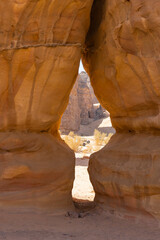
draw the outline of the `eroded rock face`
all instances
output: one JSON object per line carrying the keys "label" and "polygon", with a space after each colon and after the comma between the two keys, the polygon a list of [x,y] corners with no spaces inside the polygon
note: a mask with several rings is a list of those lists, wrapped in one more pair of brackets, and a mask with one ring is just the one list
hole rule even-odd
{"label": "eroded rock face", "polygon": [[92,20],[86,43],[86,51],[83,59],[86,69],[89,73],[94,90],[100,102],[110,113],[113,126],[117,131],[116,135],[112,138],[108,146],[99,152],[92,155],[89,170],[92,182],[97,193],[97,202],[108,202],[112,207],[112,199],[115,205],[136,210],[160,217],[160,175],[158,175],[160,162],[159,151],[159,146],[160,115],[159,111],[160,87],[159,74],[160,70],[159,65],[159,56],[160,52],[159,43],[159,38],[160,32],[159,25],[160,13],[158,9],[160,8],[160,2],[156,0],[151,1],[147,0],[118,0],[112,1],[106,0],[100,1],[96,0],[92,10]]}
{"label": "eroded rock face", "polygon": [[159,208],[160,196],[160,181],[159,177],[160,165],[159,157],[160,153],[159,147],[160,143],[160,135],[156,136],[149,134],[141,133],[137,134],[125,133],[116,133],[111,139],[110,141],[102,150],[91,156],[89,168],[90,177],[93,185],[96,192],[96,196],[95,200],[103,206],[108,211],[111,207],[118,212],[121,211],[123,215],[132,214],[137,215],[155,216],[153,217],[160,218],[160,206]]}
{"label": "eroded rock face", "polygon": [[1,162],[0,167],[0,202],[2,210],[8,209],[16,210],[17,212],[36,211],[40,209],[44,211],[52,212],[57,214],[72,208],[72,200],[70,191],[72,189],[74,173],[74,153],[61,141],[52,135],[47,133],[42,134],[40,133],[34,133],[12,132],[4,133],[0,132],[0,148],[1,152],[0,157]]}
{"label": "eroded rock face", "polygon": [[[71,192],[74,176],[74,154],[62,141],[58,134],[61,116],[67,105],[70,92],[77,76],[79,63],[90,21],[90,12],[93,0],[54,0],[16,0],[0,1],[0,64],[1,68],[0,77],[0,208],[6,208],[37,209],[65,210],[71,208]],[[159,149],[160,136],[159,103],[160,96],[159,67],[159,56],[160,52],[159,41],[160,27],[159,29],[160,5],[159,0],[94,0],[91,16],[91,24],[86,41],[86,48],[84,52],[84,62],[91,79],[94,90],[101,104],[111,113],[113,127],[118,131],[105,148],[92,156],[89,168],[90,176],[96,192],[96,200],[110,207],[129,209],[154,216],[160,217],[160,183],[159,168],[160,164]]]}
{"label": "eroded rock face", "polygon": [[8,2],[0,1],[0,8],[1,15],[0,24],[0,64],[1,68],[0,75],[0,145],[0,166],[1,171],[0,180],[0,206],[21,206],[51,208],[56,211],[58,204],[61,209],[67,208],[71,206],[71,192],[74,175],[74,154],[60,139],[57,132],[59,125],[61,116],[67,105],[70,92],[77,76],[82,47],[87,33],[90,21],[90,11],[93,0],[80,0],[76,1],[68,0],[44,0],[30,1],[32,0],[15,1],[9,0]]}
{"label": "eroded rock face", "polygon": [[95,105],[94,104],[94,103],[98,103],[98,101],[95,95],[92,86],[91,88],[90,80],[87,73],[85,72],[81,72],[78,76],[75,84],[73,88],[69,97],[69,102],[67,108],[64,113],[61,120],[60,130],[62,134],[67,134],[71,131],[77,132],[80,128],[80,125],[87,125],[96,119],[98,119],[104,117],[104,114],[102,109],[101,106],[99,108],[99,104]]}
{"label": "eroded rock face", "polygon": [[78,95],[80,111],[80,117],[81,123],[82,125],[86,125],[90,123],[90,120],[91,118],[94,119],[94,111],[92,98],[90,90],[87,82],[88,78],[88,76],[85,72],[81,72],[83,73],[79,74],[77,81],[78,81]]}
{"label": "eroded rock face", "polygon": [[62,134],[67,134],[71,131],[77,132],[80,128],[80,125],[81,121],[80,116],[81,110],[80,110],[78,94],[78,82],[77,80],[73,88],[69,97],[69,102],[67,108],[64,113],[61,120],[60,130]]}

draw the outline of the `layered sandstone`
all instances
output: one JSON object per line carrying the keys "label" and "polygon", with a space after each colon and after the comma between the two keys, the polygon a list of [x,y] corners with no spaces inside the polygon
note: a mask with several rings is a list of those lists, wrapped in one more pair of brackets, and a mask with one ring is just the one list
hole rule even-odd
{"label": "layered sandstone", "polygon": [[110,205],[133,209],[156,216],[160,216],[160,178],[159,171],[160,159],[159,155],[160,137],[160,104],[160,85],[159,76],[160,72],[159,61],[160,52],[159,41],[160,30],[159,25],[160,14],[158,10],[160,7],[160,2],[156,0],[151,1],[147,0],[119,0],[111,1],[105,0],[101,1],[95,0],[92,10],[91,26],[86,41],[86,49],[83,60],[86,69],[89,73],[94,90],[100,102],[110,113],[113,126],[117,131],[116,135],[112,138],[108,146],[99,152],[92,155],[89,170],[94,187],[97,194],[96,198],[98,202],[106,202]]}
{"label": "layered sandstone", "polygon": [[[160,217],[160,180],[159,171],[160,159],[159,155],[160,127],[159,101],[160,97],[159,66],[159,57],[160,53],[159,40],[160,29],[159,24],[160,15],[159,10],[160,4],[158,0],[95,0],[92,8],[93,0],[54,0],[9,0],[0,2],[0,64],[1,68],[0,77],[0,171],[0,208],[21,208],[22,211],[35,208],[41,209],[64,210],[71,208],[71,192],[74,176],[74,154],[60,139],[58,132],[61,117],[67,105],[70,93],[76,79],[82,48],[84,52],[84,64],[90,76],[96,95],[103,107],[110,112],[113,126],[118,131],[106,147],[91,157],[89,171],[96,194],[96,201],[111,207],[128,209],[147,214]],[[90,15],[91,7],[91,23],[89,33]],[[86,47],[83,46],[86,37]]]}
{"label": "layered sandstone", "polygon": [[67,210],[72,209],[72,203],[71,190],[73,185],[74,169],[74,153],[62,142],[50,134],[45,133],[8,132],[4,133],[0,132],[0,137],[0,181],[0,208],[4,210],[7,209],[19,212],[34,211],[38,210],[56,213],[60,213]]}
{"label": "layered sandstone", "polygon": [[93,0],[80,0],[76,1],[68,0],[39,0],[34,1],[30,0],[8,1],[0,1],[0,10],[1,14],[0,23],[0,64],[1,68],[0,77],[0,158],[0,206],[14,206],[46,208],[51,208],[56,211],[58,205],[60,209],[68,209],[71,205],[71,191],[74,178],[74,154],[58,137],[58,130],[61,116],[67,106],[69,95],[76,78],[83,45],[90,21],[90,11]]}
{"label": "layered sandstone", "polygon": [[126,214],[139,215],[153,216],[156,218],[160,218],[160,180],[159,176],[160,168],[160,162],[159,160],[160,152],[159,148],[160,144],[160,135],[155,136],[150,134],[144,133],[133,134],[129,133],[116,133],[111,139],[110,141],[102,150],[91,156],[89,167],[90,178],[96,192],[96,196],[95,200],[103,206],[108,211],[111,207],[117,212],[121,211],[125,216]]}

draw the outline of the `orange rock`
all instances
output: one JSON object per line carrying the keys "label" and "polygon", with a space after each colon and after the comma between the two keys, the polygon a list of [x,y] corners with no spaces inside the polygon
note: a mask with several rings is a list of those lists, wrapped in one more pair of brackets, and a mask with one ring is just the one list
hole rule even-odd
{"label": "orange rock", "polygon": [[8,132],[4,133],[0,133],[0,186],[0,206],[3,210],[11,206],[15,208],[21,207],[22,211],[36,210],[54,211],[54,213],[62,212],[72,208],[71,190],[73,186],[74,170],[75,161],[73,151],[65,144],[50,134],[46,133],[36,133]]}
{"label": "orange rock", "polygon": [[0,132],[0,205],[2,208],[12,206],[21,206],[23,210],[35,208],[43,208],[52,209],[55,213],[58,209],[63,210],[67,210],[72,207],[71,193],[74,177],[74,154],[60,139],[58,132],[61,117],[67,105],[70,92],[77,76],[79,64],[81,56],[81,52],[90,23],[90,12],[93,0],[80,0],[76,1],[68,0],[55,1],[45,0],[33,1],[29,0],[17,1],[9,0],[7,4],[3,1],[0,2],[0,10],[1,14],[0,23],[0,64],[1,68],[0,77]]}
{"label": "orange rock", "polygon": [[91,175],[91,179],[97,194],[96,200],[101,202],[102,196],[109,200],[110,203],[114,202],[114,206],[128,207],[140,211],[146,212],[152,215],[160,216],[160,178],[159,171],[160,159],[159,155],[160,137],[160,124],[159,101],[160,97],[159,64],[159,56],[160,52],[159,41],[160,28],[159,27],[159,12],[160,2],[156,0],[151,1],[147,0],[137,0],[123,1],[119,0],[111,1],[97,1],[94,2],[92,11],[91,26],[86,41],[86,49],[83,60],[86,69],[89,73],[94,90],[100,102],[110,113],[113,126],[117,131],[117,134],[113,137],[108,145],[101,151],[92,155],[89,170]]}

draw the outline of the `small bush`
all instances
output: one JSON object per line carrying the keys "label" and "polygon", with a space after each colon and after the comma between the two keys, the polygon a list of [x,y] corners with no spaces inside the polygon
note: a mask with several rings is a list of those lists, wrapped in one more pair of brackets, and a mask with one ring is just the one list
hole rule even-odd
{"label": "small bush", "polygon": [[96,130],[94,132],[94,140],[95,144],[91,143],[93,142],[87,144],[87,140],[85,140],[81,137],[74,134],[74,132],[71,132],[67,135],[63,136],[63,138],[67,145],[75,152],[80,152],[84,154],[88,153],[92,153],[96,151],[98,151],[104,146],[108,143],[113,134],[110,133],[107,137],[107,134],[99,132],[100,131]]}
{"label": "small bush", "polygon": [[107,144],[113,135],[112,133],[109,133],[107,137],[105,139],[104,143]]}
{"label": "small bush", "polygon": [[68,135],[73,138],[76,136],[72,130]]}
{"label": "small bush", "polygon": [[97,146],[103,146],[105,145],[109,142],[110,138],[114,135],[111,133],[109,133],[108,137],[107,134],[99,132],[100,131],[96,130],[94,132],[94,137],[96,145]]}
{"label": "small bush", "polygon": [[64,140],[69,147],[75,152],[78,152],[80,150],[81,142],[81,137],[74,134],[74,132],[70,132],[69,134],[64,137]]}
{"label": "small bush", "polygon": [[105,139],[107,135],[104,133],[102,133],[95,129],[94,133],[94,137],[96,145],[100,146],[104,144]]}

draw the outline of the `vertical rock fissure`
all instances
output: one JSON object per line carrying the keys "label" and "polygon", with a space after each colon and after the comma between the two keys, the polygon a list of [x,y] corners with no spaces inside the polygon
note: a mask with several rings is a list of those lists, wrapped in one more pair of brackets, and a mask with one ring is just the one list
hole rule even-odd
{"label": "vertical rock fissure", "polygon": [[106,0],[100,0],[102,1],[96,0],[94,0],[91,12],[90,19],[91,19],[89,31],[88,30],[86,41],[89,37],[90,39],[94,33],[95,34],[98,29],[100,25],[105,12],[105,8]]}

